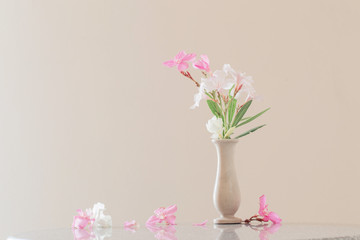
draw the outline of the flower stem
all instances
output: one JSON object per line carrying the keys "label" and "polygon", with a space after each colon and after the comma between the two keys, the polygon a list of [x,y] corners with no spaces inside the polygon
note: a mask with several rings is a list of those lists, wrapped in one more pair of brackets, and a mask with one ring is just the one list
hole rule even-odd
{"label": "flower stem", "polygon": [[255,215],[250,218],[243,221],[248,224],[252,222],[253,221],[266,222],[264,220],[257,215]]}
{"label": "flower stem", "polygon": [[186,71],[188,72],[181,71],[181,74],[193,81],[197,87],[200,87],[200,84],[195,80],[193,78],[190,73],[191,72]]}

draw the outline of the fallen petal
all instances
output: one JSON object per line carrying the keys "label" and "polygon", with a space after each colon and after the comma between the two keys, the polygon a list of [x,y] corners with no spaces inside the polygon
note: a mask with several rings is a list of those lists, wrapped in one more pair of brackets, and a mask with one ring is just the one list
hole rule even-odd
{"label": "fallen petal", "polygon": [[164,208],[164,213],[167,215],[171,215],[175,213],[177,210],[177,205],[175,204],[173,205],[172,205],[168,207],[165,209]]}
{"label": "fallen petal", "polygon": [[194,223],[193,226],[205,226],[207,224],[208,220],[206,220],[200,223]]}
{"label": "fallen petal", "polygon": [[137,224],[135,220],[131,220],[133,221],[125,221],[124,226],[126,228],[132,227],[136,227]]}
{"label": "fallen petal", "polygon": [[156,215],[152,215],[147,221],[146,224],[149,225],[153,225],[157,223],[160,223],[161,221]]}
{"label": "fallen petal", "polygon": [[176,216],[172,215],[168,215],[165,219],[166,223],[170,225],[175,225]]}
{"label": "fallen petal", "polygon": [[271,221],[275,224],[281,223],[282,219],[275,213],[274,212],[270,212],[268,215],[270,221]]}

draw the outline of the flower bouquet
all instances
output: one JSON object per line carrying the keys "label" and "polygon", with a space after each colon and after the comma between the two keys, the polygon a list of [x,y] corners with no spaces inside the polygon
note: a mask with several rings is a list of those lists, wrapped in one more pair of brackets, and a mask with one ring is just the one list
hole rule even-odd
{"label": "flower bouquet", "polygon": [[[200,91],[194,97],[195,103],[190,107],[193,109],[199,106],[201,100],[205,99],[214,117],[207,122],[206,126],[208,131],[213,134],[211,138],[222,139],[230,139],[235,129],[244,125],[256,119],[270,109],[270,107],[253,116],[245,117],[245,115],[255,97],[255,90],[252,85],[253,81],[252,76],[247,76],[245,72],[238,72],[231,68],[230,64],[225,64],[222,70],[211,71],[207,55],[201,55],[199,60],[195,60],[196,54],[187,54],[182,50],[171,60],[164,62],[164,65],[171,67],[176,67],[182,75],[194,82]],[[190,62],[194,68],[200,70],[203,76],[200,82],[195,80],[188,70]],[[245,136],[261,128],[266,125],[261,125],[244,132],[234,138],[236,139]]]}
{"label": "flower bouquet", "polygon": [[[193,109],[199,106],[201,100],[206,100],[208,106],[214,116],[206,124],[207,129],[211,134],[217,151],[218,161],[218,166],[213,198],[214,204],[221,216],[213,221],[214,223],[223,224],[242,223],[241,219],[234,216],[240,205],[240,194],[234,162],[235,146],[239,138],[247,135],[261,128],[266,125],[261,125],[246,131],[232,139],[231,137],[236,129],[256,119],[270,109],[270,107],[253,116],[246,117],[245,115],[255,97],[255,91],[252,85],[253,82],[252,77],[243,72],[238,72],[231,68],[230,64],[225,64],[221,70],[212,71],[209,64],[209,60],[206,55],[202,55],[196,60],[196,54],[187,54],[182,50],[171,60],[164,62],[164,65],[171,67],[176,67],[181,74],[192,81],[200,91],[194,96],[195,103],[190,107]],[[190,62],[195,69],[200,70],[202,75],[200,82],[194,79],[188,70]]]}

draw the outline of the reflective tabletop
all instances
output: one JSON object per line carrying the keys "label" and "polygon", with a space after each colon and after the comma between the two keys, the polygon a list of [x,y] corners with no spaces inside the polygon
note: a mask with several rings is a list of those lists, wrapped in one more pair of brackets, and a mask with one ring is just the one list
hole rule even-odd
{"label": "reflective tabletop", "polygon": [[190,224],[181,224],[173,226],[141,226],[137,228],[118,228],[86,230],[60,229],[37,231],[9,236],[7,240],[16,240],[20,239],[37,240],[49,240],[53,239],[62,240],[89,240],[93,239],[100,240],[110,240],[114,239],[137,240],[149,239],[168,240],[212,239],[222,240],[255,239],[266,240],[316,239],[342,239],[351,240],[353,239],[360,240],[360,226],[324,225],[290,224],[268,225],[259,225],[255,226],[235,224],[237,225],[214,225],[209,223],[205,226],[193,226]]}

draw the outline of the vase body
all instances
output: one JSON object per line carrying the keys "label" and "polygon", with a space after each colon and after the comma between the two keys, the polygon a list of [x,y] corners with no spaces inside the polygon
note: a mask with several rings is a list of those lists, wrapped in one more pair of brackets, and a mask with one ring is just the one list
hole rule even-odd
{"label": "vase body", "polygon": [[241,223],[242,219],[235,217],[235,215],[240,205],[240,193],[234,161],[235,155],[235,149],[238,139],[213,139],[212,141],[216,148],[218,161],[217,168],[216,178],[213,196],[214,205],[217,210],[221,216],[218,218],[214,219],[214,223],[219,224],[230,224]]}

